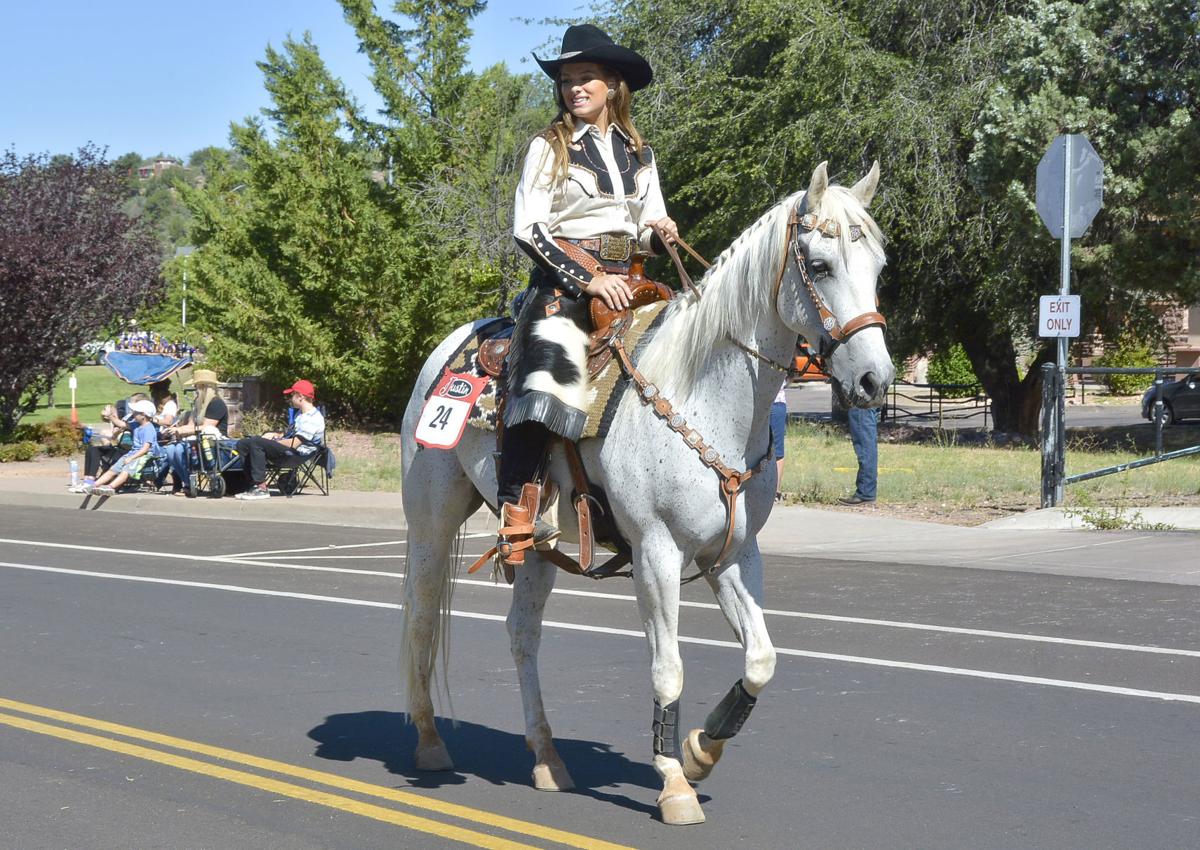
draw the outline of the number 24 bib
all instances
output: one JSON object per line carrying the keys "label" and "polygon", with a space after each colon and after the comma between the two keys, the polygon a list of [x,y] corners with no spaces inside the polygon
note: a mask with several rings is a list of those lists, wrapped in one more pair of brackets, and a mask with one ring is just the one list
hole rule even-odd
{"label": "number 24 bib", "polygon": [[424,405],[414,437],[419,445],[430,448],[447,449],[454,448],[461,438],[475,402],[486,387],[490,379],[469,374],[452,373],[447,368]]}

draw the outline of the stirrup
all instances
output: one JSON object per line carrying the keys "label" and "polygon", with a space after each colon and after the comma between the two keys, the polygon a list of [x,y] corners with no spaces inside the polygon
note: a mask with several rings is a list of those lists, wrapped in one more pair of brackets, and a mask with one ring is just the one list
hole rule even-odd
{"label": "stirrup", "polygon": [[468,570],[469,574],[475,572],[494,557],[499,558],[507,582],[511,584],[514,580],[516,567],[523,565],[526,550],[543,541],[535,539],[535,530],[540,531],[550,527],[552,536],[544,538],[551,541],[558,531],[546,523],[539,523],[543,527],[538,529],[535,523],[541,487],[534,483],[526,483],[522,488],[520,499],[517,504],[505,503],[501,506],[501,522],[496,545],[483,554]]}

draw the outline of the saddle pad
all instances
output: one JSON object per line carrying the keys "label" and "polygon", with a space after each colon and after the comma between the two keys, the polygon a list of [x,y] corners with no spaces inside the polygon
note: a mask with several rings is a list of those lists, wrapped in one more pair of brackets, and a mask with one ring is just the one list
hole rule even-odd
{"label": "saddle pad", "polygon": [[[486,379],[486,384],[475,399],[466,422],[468,426],[488,431],[496,431],[498,392],[497,382],[489,377],[479,362],[479,345],[502,328],[507,320],[498,320],[494,323],[482,326],[478,332],[468,337],[462,346],[449,357],[443,369],[443,382],[447,371],[463,377],[469,376],[481,380]],[[581,439],[605,436],[620,397],[619,389],[623,389],[626,380],[614,358],[593,379],[588,388],[588,418]],[[633,311],[629,327],[623,336],[624,345],[635,357],[641,347],[651,339],[668,303],[660,301],[637,308]],[[442,382],[438,381],[427,395],[427,405]],[[423,413],[423,423],[429,420]]]}

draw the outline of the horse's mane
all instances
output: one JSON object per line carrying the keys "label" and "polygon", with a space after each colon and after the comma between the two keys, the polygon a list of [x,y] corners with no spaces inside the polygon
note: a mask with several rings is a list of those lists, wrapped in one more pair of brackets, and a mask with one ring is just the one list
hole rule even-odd
{"label": "horse's mane", "polygon": [[[783,259],[789,213],[807,194],[802,191],[786,197],[746,229],[716,260],[697,285],[704,297],[691,293],[679,295],[668,309],[662,326],[639,360],[639,369],[669,397],[678,402],[689,396],[717,341],[731,337],[750,343],[750,333],[761,315],[773,308],[770,303],[773,285]],[[864,245],[881,259],[883,255],[883,234],[855,196],[845,187],[830,185],[825,192],[817,216],[837,222],[840,228],[840,247],[843,255],[850,250],[850,224],[861,226]]]}

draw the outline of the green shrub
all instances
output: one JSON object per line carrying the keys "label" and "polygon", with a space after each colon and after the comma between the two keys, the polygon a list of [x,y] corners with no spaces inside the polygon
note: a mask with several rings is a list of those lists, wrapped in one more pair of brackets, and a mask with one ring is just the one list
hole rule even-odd
{"label": "green shrub", "polygon": [[68,417],[63,416],[40,425],[41,433],[39,440],[48,455],[55,457],[65,457],[76,453],[79,449],[81,436],[80,431],[76,425],[72,423]]}
{"label": "green shrub", "polygon": [[32,442],[40,445],[48,455],[56,457],[65,457],[76,453],[79,449],[81,436],[78,428],[66,415],[46,422],[19,425],[13,432],[13,442]]}
{"label": "green shrub", "polygon": [[969,359],[961,345],[956,343],[948,349],[938,352],[930,359],[926,380],[930,384],[947,384],[968,385],[963,387],[943,390],[942,395],[948,398],[960,398],[969,397],[976,394],[979,383]]}
{"label": "green shrub", "polygon": [[15,461],[30,461],[39,453],[39,444],[26,440],[18,442],[0,444],[0,463]]}
{"label": "green shrub", "polygon": [[[1106,345],[1104,354],[1096,360],[1096,366],[1118,368],[1143,368],[1156,366],[1157,362],[1149,345],[1129,335],[1121,336],[1112,346]],[[1153,383],[1154,376],[1147,374],[1136,374],[1130,375],[1113,374],[1100,376],[1113,395],[1138,395]]]}
{"label": "green shrub", "polygon": [[242,410],[239,430],[242,436],[255,436],[269,431],[282,432],[288,427],[286,417],[280,412],[264,407],[258,407]]}

